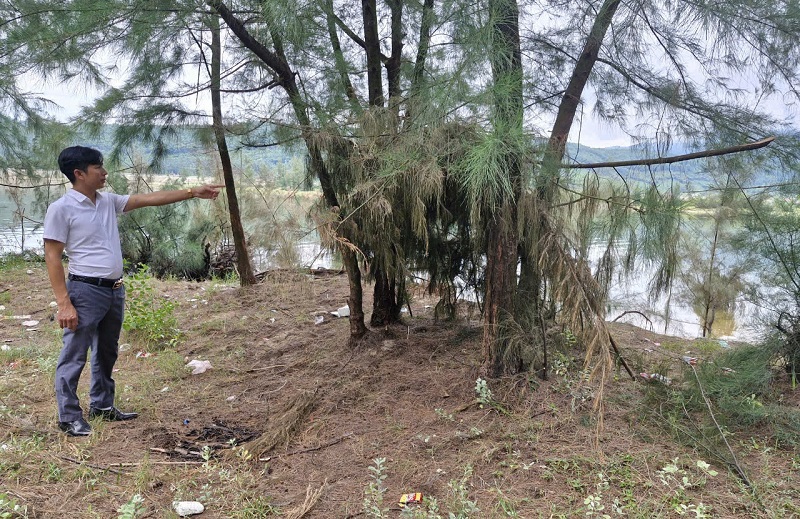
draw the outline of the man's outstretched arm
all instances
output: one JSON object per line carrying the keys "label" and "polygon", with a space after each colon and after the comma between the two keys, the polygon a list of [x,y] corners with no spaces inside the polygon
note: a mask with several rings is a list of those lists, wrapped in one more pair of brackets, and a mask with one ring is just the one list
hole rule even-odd
{"label": "man's outstretched arm", "polygon": [[216,199],[221,189],[225,185],[202,185],[195,187],[177,190],[159,191],[148,193],[143,193],[135,194],[130,196],[124,210],[126,212],[143,207],[167,205],[173,203],[186,200],[193,198]]}

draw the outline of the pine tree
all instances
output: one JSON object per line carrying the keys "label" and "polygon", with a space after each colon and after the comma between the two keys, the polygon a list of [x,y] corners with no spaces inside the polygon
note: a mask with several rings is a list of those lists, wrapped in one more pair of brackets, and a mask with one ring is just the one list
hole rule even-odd
{"label": "pine tree", "polygon": [[[641,259],[653,262],[653,293],[669,288],[677,270],[681,203],[677,183],[633,185],[620,164],[614,171],[622,180],[611,183],[595,172],[578,172],[565,144],[586,111],[628,132],[642,144],[644,159],[664,156],[679,139],[696,149],[728,147],[772,135],[780,136],[763,154],[793,169],[798,155],[794,126],[760,108],[753,100],[781,93],[794,100],[800,62],[797,46],[800,13],[793,4],[736,0],[722,4],[678,2],[532,2],[525,0],[436,1],[386,0],[242,1],[166,2],[78,0],[64,3],[16,0],[3,36],[3,46],[30,45],[31,67],[46,75],[108,84],[108,72],[97,62],[97,52],[116,52],[130,60],[130,74],[82,117],[92,123],[97,112],[125,120],[117,137],[119,146],[143,137],[163,151],[173,125],[203,119],[182,101],[190,92],[207,90],[208,81],[187,85],[186,67],[204,68],[209,15],[220,16],[225,47],[224,94],[244,110],[228,114],[247,131],[268,122],[282,128],[276,139],[296,140],[305,147],[310,172],[319,179],[324,203],[316,216],[329,243],[341,249],[350,282],[351,336],[357,339],[367,333],[362,306],[362,273],[376,284],[372,324],[386,326],[398,319],[410,273],[424,270],[431,287],[443,294],[438,310],[451,313],[459,279],[475,290],[484,310],[484,372],[495,375],[546,366],[546,325],[554,319],[581,335],[588,359],[602,378],[609,370],[613,343],[604,323],[604,298],[616,267],[615,244],[624,239],[629,245],[620,265],[629,271]],[[603,253],[595,273],[588,267],[589,246],[600,242]],[[657,160],[643,166],[651,173]]]}

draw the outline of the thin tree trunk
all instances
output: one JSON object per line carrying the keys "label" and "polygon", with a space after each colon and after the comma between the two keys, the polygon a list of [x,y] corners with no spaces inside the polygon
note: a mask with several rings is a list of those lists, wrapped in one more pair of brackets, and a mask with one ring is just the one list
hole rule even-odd
{"label": "thin tree trunk", "polygon": [[378,28],[376,0],[362,0],[362,16],[364,28],[364,38],[367,63],[367,76],[369,103],[372,106],[383,106],[382,74],[380,44]]}
{"label": "thin tree trunk", "polygon": [[[252,36],[241,21],[236,17],[224,3],[218,0],[207,0],[209,5],[220,14],[236,37],[262,61],[277,74],[280,86],[284,89],[288,96],[301,130],[302,137],[309,153],[311,170],[315,172],[319,180],[325,201],[330,208],[339,207],[332,180],[326,167],[321,151],[315,141],[306,107],[296,81],[294,73],[285,59],[272,52]],[[350,295],[349,299],[351,340],[362,337],[367,331],[364,321],[361,275],[355,253],[344,249],[342,253],[344,266],[347,271],[350,285]],[[342,228],[342,234],[347,238],[353,234],[348,231],[353,223],[346,223]]]}
{"label": "thin tree trunk", "polygon": [[419,42],[416,59],[414,65],[414,69],[412,81],[412,95],[417,93],[422,82],[425,69],[426,60],[430,45],[431,33],[434,17],[434,0],[425,0],[423,6],[422,17],[419,36]]}
{"label": "thin tree trunk", "polygon": [[605,0],[598,13],[583,49],[577,61],[569,82],[560,103],[558,112],[551,132],[542,167],[543,171],[541,177],[548,185],[541,186],[550,194],[555,187],[553,181],[557,175],[565,152],[567,140],[584,90],[591,72],[596,62],[604,39],[621,0]]}
{"label": "thin tree trunk", "polygon": [[434,0],[425,0],[423,6],[421,22],[419,34],[419,41],[408,98],[405,109],[405,119],[404,124],[408,124],[412,123],[422,102],[419,98],[425,80],[424,76],[427,58],[430,46],[431,32],[434,19]]}
{"label": "thin tree trunk", "polygon": [[350,79],[345,58],[341,46],[336,27],[336,23],[333,11],[333,4],[332,0],[327,0],[326,5],[326,19],[330,42],[336,68],[338,72],[347,97],[350,103],[351,108],[355,114],[360,114],[362,111],[355,89]]}
{"label": "thin tree trunk", "polygon": [[403,0],[388,0],[391,12],[391,54],[385,64],[387,75],[389,102],[396,114],[399,109],[400,95],[401,94],[400,73],[403,43],[403,29],[402,16]]}
{"label": "thin tree trunk", "polygon": [[[549,207],[557,185],[558,175],[564,155],[567,141],[581,97],[597,59],[604,39],[621,0],[605,0],[598,13],[583,49],[577,61],[569,82],[561,101],[545,152],[541,170],[537,176],[537,185],[535,206]],[[530,258],[523,262],[520,277],[520,286],[526,287],[532,297],[543,298],[539,287],[545,278],[535,258]],[[540,218],[538,227],[528,231],[524,241],[535,250],[542,233],[548,228],[547,222]]]}
{"label": "thin tree trunk", "polygon": [[[705,295],[702,336],[705,337],[711,333],[715,314],[713,290],[714,286],[713,276],[719,236],[721,225],[721,215],[717,214],[714,221],[715,225],[709,264],[704,283],[705,287]],[[718,213],[725,207],[725,198],[724,193],[729,189],[731,182],[731,173],[728,173],[726,181],[725,190],[722,195]]]}
{"label": "thin tree trunk", "polygon": [[236,262],[241,286],[249,286],[257,283],[251,264],[244,233],[233,174],[232,165],[226,140],[222,114],[222,109],[220,87],[221,79],[221,56],[222,52],[219,19],[215,16],[210,17],[212,33],[211,89],[213,127],[218,149],[224,177],[232,231],[237,258]]}
{"label": "thin tree trunk", "polygon": [[715,313],[714,304],[714,298],[711,292],[713,289],[713,282],[714,264],[716,256],[717,245],[718,241],[720,224],[718,218],[715,222],[715,230],[714,237],[712,242],[711,255],[705,281],[705,294],[702,337],[706,337],[711,333],[711,329],[713,322],[713,317]]}

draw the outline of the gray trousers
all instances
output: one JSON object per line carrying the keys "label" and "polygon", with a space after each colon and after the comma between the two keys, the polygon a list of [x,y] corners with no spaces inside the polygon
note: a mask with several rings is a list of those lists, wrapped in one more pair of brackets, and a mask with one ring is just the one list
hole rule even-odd
{"label": "gray trousers", "polygon": [[69,422],[82,418],[82,411],[77,393],[79,378],[87,360],[88,351],[92,349],[91,372],[91,381],[89,395],[90,407],[104,409],[114,405],[115,384],[112,375],[113,368],[118,356],[118,342],[124,315],[125,286],[115,289],[96,286],[77,281],[69,281],[67,287],[70,299],[77,312],[79,325],[75,331],[64,329],[63,346],[56,368],[55,387],[59,418],[60,422]]}

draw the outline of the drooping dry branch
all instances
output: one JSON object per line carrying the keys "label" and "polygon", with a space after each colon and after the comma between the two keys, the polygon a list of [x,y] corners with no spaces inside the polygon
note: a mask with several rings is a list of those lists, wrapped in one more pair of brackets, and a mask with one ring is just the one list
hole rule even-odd
{"label": "drooping dry branch", "polygon": [[685,161],[724,155],[759,149],[765,147],[774,141],[775,137],[768,137],[758,141],[715,150],[707,150],[686,154],[667,157],[660,157],[652,159],[641,159],[593,163],[584,163],[562,164],[562,168],[569,169],[591,169],[611,167],[634,166],[649,166],[663,164],[670,164]]}

